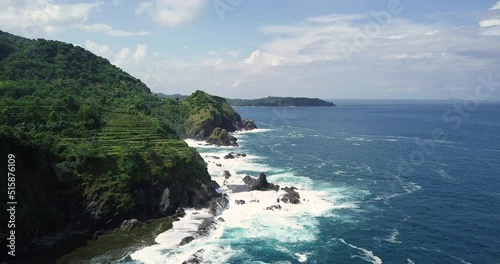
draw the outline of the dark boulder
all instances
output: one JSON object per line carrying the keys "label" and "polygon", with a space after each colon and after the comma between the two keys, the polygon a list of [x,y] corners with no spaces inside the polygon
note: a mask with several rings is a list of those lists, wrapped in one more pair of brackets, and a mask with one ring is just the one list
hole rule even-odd
{"label": "dark boulder", "polygon": [[234,159],[235,157],[232,152],[228,154],[223,157],[225,159]]}
{"label": "dark boulder", "polygon": [[179,244],[179,246],[182,246],[187,244],[193,241],[194,239],[194,237],[193,236],[190,236],[183,238]]}
{"label": "dark boulder", "polygon": [[231,176],[230,172],[226,170],[223,172],[223,176],[225,179],[229,179]]}
{"label": "dark boulder", "polygon": [[217,224],[214,218],[208,218],[204,220],[203,220],[201,224],[198,227],[197,231],[197,235],[203,237],[210,235],[211,232],[216,229],[216,226]]}
{"label": "dark boulder", "polygon": [[280,210],[282,209],[281,205],[273,205],[265,208],[267,209],[265,210],[272,210],[272,211],[276,210]]}
{"label": "dark boulder", "polygon": [[203,257],[204,250],[202,249],[193,254],[188,260],[187,260],[181,263],[184,264],[211,264],[211,262],[205,260]]}
{"label": "dark boulder", "polygon": [[242,205],[246,203],[244,200],[235,200],[235,203],[238,205]]}
{"label": "dark boulder", "polygon": [[229,159],[242,158],[247,156],[247,154],[243,153],[237,153],[231,152],[229,153],[222,158],[227,159]]}
{"label": "dark boulder", "polygon": [[298,192],[296,192],[297,188],[293,187],[286,187],[281,189],[287,192],[282,196],[281,201],[285,203],[298,204],[300,204],[300,196]]}
{"label": "dark boulder", "polygon": [[217,216],[221,214],[227,207],[229,202],[227,198],[225,197],[219,197],[210,201],[209,212],[210,213],[215,216]]}
{"label": "dark boulder", "polygon": [[176,213],[175,211],[174,217],[178,217],[181,218],[185,216],[186,215],[185,211],[182,207],[178,207],[180,208],[177,208]]}
{"label": "dark boulder", "polygon": [[257,129],[257,127],[252,119],[242,119],[244,120],[239,120],[235,122],[235,127],[239,130],[247,131],[250,130]]}
{"label": "dark boulder", "polygon": [[279,185],[275,185],[271,183],[268,182],[267,179],[266,175],[264,173],[260,173],[259,178],[260,179],[256,179],[251,177],[247,175],[247,176],[243,178],[243,182],[251,189],[249,190],[258,190],[262,191],[275,190],[275,191],[279,190]]}

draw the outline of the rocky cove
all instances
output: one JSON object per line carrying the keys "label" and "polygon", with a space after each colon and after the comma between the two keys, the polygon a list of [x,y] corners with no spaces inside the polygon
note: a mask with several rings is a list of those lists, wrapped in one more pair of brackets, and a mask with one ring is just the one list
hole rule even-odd
{"label": "rocky cove", "polygon": [[[128,256],[126,260],[137,260],[147,263],[155,263],[159,261],[168,261],[168,263],[211,263],[207,258],[208,253],[202,244],[213,239],[217,239],[223,231],[225,224],[232,221],[237,221],[231,211],[240,210],[249,205],[253,210],[272,212],[278,212],[283,209],[300,205],[301,201],[300,190],[292,186],[282,186],[268,181],[267,175],[263,172],[258,175],[250,175],[238,173],[238,163],[252,160],[254,156],[244,153],[239,153],[237,147],[219,147],[208,145],[202,141],[186,140],[190,146],[205,149],[213,149],[218,152],[203,156],[207,164],[212,177],[221,186],[217,190],[222,196],[213,199],[207,209],[186,208],[184,217],[173,223],[173,227],[156,238],[158,244],[144,248]],[[170,252],[167,257],[160,260],[151,258],[157,251]],[[230,155],[234,158],[224,158]]]}

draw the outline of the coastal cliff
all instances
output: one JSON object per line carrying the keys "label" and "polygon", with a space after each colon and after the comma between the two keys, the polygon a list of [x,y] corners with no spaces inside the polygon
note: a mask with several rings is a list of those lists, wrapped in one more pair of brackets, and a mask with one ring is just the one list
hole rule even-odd
{"label": "coastal cliff", "polygon": [[[189,147],[181,138],[194,138],[220,145],[235,145],[228,132],[256,127],[251,121],[242,119],[223,98],[215,97],[199,91],[181,102],[154,96],[146,85],[100,57],[80,47],[65,43],[41,39],[31,40],[0,31],[0,154],[4,157],[12,153],[16,158],[17,239],[16,258],[36,259],[38,255],[49,252],[56,257],[72,250],[71,243],[81,244],[91,237],[124,224],[149,220],[174,215],[182,207],[206,208],[221,195],[216,190],[220,186],[210,179],[205,162],[194,148]],[[5,218],[1,218],[0,234],[3,238],[7,234]],[[0,179],[6,183],[6,164],[1,164]],[[0,195],[7,197],[6,189],[2,187]],[[3,211],[7,209],[5,203],[0,206]]]}

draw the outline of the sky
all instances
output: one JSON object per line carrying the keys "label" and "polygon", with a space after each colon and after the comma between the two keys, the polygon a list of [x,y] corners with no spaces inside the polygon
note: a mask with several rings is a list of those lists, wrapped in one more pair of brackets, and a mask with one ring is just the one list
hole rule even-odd
{"label": "sky", "polygon": [[[334,99],[462,99],[474,96],[478,86],[486,80],[495,84],[500,82],[500,2],[496,0],[459,1],[455,0],[253,0],[150,0],[142,1],[120,0],[0,0],[0,30],[30,38],[41,38],[59,40],[83,47],[106,59],[146,83],[153,91],[168,94],[190,94],[197,90],[231,98],[257,98],[271,96],[301,96]],[[488,100],[500,100],[500,88],[486,95]]]}

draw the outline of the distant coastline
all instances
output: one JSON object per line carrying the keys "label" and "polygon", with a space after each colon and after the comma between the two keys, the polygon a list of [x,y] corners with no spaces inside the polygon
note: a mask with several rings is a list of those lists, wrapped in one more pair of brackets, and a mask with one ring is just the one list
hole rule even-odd
{"label": "distant coastline", "polygon": [[[270,97],[255,99],[233,99],[225,98],[228,103],[232,106],[239,106],[272,107],[278,106],[285,107],[337,107],[334,103],[317,98],[295,97]],[[188,96],[177,94],[172,95],[168,95],[161,93],[156,93],[160,97],[164,97],[173,99],[178,100],[182,100]]]}

